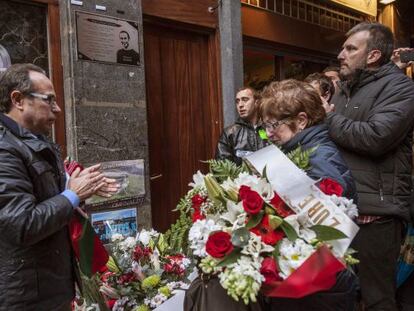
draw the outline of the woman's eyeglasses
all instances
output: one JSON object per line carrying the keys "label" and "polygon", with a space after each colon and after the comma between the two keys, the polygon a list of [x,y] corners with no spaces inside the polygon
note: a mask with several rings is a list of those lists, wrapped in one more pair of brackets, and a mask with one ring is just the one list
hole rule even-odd
{"label": "woman's eyeglasses", "polygon": [[282,119],[284,120],[280,120],[272,122],[263,122],[262,125],[264,129],[269,130],[274,130],[280,126],[281,125],[285,123],[286,123],[287,119]]}

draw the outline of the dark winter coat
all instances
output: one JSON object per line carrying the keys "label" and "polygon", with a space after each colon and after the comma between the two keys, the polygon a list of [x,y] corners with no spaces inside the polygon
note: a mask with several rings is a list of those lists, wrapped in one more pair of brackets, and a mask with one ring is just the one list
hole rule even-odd
{"label": "dark winter coat", "polygon": [[285,152],[289,152],[301,146],[303,150],[307,150],[313,147],[317,147],[315,151],[311,155],[309,160],[310,164],[310,169],[306,172],[308,176],[316,180],[321,179],[328,178],[332,179],[341,184],[344,190],[344,196],[353,199],[355,203],[357,200],[356,187],[351,173],[334,142],[330,138],[328,132],[328,127],[324,124],[320,124],[305,129],[297,134],[288,142],[282,146],[282,147]]}
{"label": "dark winter coat", "polygon": [[334,141],[340,148],[341,152],[350,168],[355,179],[359,200],[359,208],[360,214],[371,215],[394,216],[409,220],[409,211],[411,189],[412,137],[414,118],[414,83],[406,76],[393,63],[388,63],[377,70],[363,73],[357,83],[351,86],[341,83],[341,90],[333,97],[332,101],[335,105],[335,112],[328,114],[327,120],[330,135]]}
{"label": "dark winter coat", "polygon": [[249,123],[240,118],[236,122],[236,123],[224,129],[222,134],[219,139],[215,158],[223,160],[227,159],[232,161],[239,165],[242,163],[242,158],[266,146],[268,143],[259,136],[258,132],[258,128],[255,128]]}
{"label": "dark winter coat", "polygon": [[1,114],[0,119],[0,300],[0,310],[54,310],[58,306],[71,300],[74,296],[73,259],[67,224],[72,217],[73,209],[69,200],[62,195],[58,195],[65,189],[65,176],[62,164],[56,147],[41,139],[19,126],[15,122]]}

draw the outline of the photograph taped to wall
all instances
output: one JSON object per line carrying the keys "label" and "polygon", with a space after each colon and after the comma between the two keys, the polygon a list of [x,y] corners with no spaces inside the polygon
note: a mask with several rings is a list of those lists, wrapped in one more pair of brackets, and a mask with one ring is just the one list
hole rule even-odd
{"label": "photograph taped to wall", "polygon": [[111,243],[111,237],[115,234],[120,234],[124,236],[124,237],[133,236],[135,237],[137,233],[137,212],[136,208],[129,208],[127,209],[121,209],[112,211],[92,213],[91,216],[91,222],[94,229],[98,236],[104,244]]}
{"label": "photograph taped to wall", "polygon": [[99,62],[114,63],[138,66],[140,62],[138,31],[138,23],[133,21],[123,20],[111,17],[83,12],[76,11],[77,44],[78,60],[95,61]]}
{"label": "photograph taped to wall", "polygon": [[106,198],[95,195],[85,201],[86,205],[92,207],[99,207],[98,210],[103,209],[112,209],[141,203],[145,195],[145,184],[144,163],[144,159],[139,159],[135,160],[101,162],[101,170],[106,177],[116,180],[120,187],[118,191],[110,198]]}

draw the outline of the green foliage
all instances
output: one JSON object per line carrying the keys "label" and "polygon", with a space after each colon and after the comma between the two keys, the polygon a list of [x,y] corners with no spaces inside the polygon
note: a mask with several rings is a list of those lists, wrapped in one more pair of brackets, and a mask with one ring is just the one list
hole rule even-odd
{"label": "green foliage", "polygon": [[257,214],[251,215],[250,219],[249,220],[246,225],[246,228],[249,230],[256,227],[262,220],[264,213],[265,212],[261,211]]}
{"label": "green foliage", "polygon": [[168,229],[164,235],[164,239],[169,246],[169,248],[177,252],[182,252],[188,255],[188,232],[191,227],[192,223],[191,217],[185,212],[181,209],[180,215],[176,222]]}
{"label": "green foliage", "polygon": [[286,236],[289,240],[293,242],[294,241],[298,238],[297,232],[295,230],[287,221],[283,221],[280,226],[280,227],[284,232]]}
{"label": "green foliage", "polygon": [[242,248],[243,247],[248,244],[250,234],[247,228],[243,227],[233,231],[231,241],[234,246]]}
{"label": "green foliage", "polygon": [[209,169],[211,174],[216,178],[219,183],[221,183],[229,177],[233,179],[237,178],[240,173],[243,172],[248,172],[248,170],[247,166],[243,163],[242,167],[237,165],[236,164],[229,160],[216,160],[212,159],[205,162],[209,164]]}
{"label": "green foliage", "polygon": [[235,248],[230,254],[224,257],[224,259],[217,264],[217,267],[225,267],[236,262],[237,262],[237,260],[241,258],[242,254],[241,253],[241,248]]}
{"label": "green foliage", "polygon": [[297,166],[301,169],[306,171],[307,170],[311,169],[310,163],[309,160],[310,156],[315,152],[318,147],[318,146],[313,147],[306,150],[302,150],[302,146],[298,146],[297,148],[286,154],[289,159]]}
{"label": "green foliage", "polygon": [[316,238],[320,241],[326,241],[342,239],[347,238],[347,236],[341,231],[332,227],[323,225],[315,225],[309,228],[314,231],[316,234]]}
{"label": "green foliage", "polygon": [[100,280],[98,274],[96,274],[90,278],[80,272],[81,274],[82,290],[83,298],[88,306],[89,305],[96,303],[99,305],[100,310],[105,311],[109,311],[109,310],[105,302],[105,300],[103,296],[99,290],[100,286]]}

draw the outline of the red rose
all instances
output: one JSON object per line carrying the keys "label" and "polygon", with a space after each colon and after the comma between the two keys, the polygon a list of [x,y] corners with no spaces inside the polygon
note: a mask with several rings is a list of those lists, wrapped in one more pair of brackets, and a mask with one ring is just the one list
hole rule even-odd
{"label": "red rose", "polygon": [[270,227],[269,220],[269,215],[266,214],[262,219],[261,223],[259,224],[255,227],[249,230],[251,232],[261,237],[262,242],[269,245],[274,245],[285,236],[284,232],[280,230],[274,230]]}
{"label": "red rose", "polygon": [[282,200],[278,194],[274,193],[274,196],[270,202],[270,203],[274,208],[277,213],[280,217],[284,218],[290,215],[294,214],[294,213],[286,203]]}
{"label": "red rose", "polygon": [[343,192],[343,187],[337,182],[331,179],[327,178],[325,179],[324,179],[319,183],[319,187],[321,191],[327,195],[337,195],[338,197],[342,196]]}
{"label": "red rose", "polygon": [[240,198],[243,202],[243,207],[246,212],[250,214],[258,214],[261,210],[264,204],[264,202],[260,195],[249,187],[245,186],[241,186],[239,190],[239,196]]}
{"label": "red rose", "polygon": [[282,281],[283,279],[279,276],[278,271],[277,264],[274,258],[272,257],[266,257],[262,262],[260,273],[265,277],[265,281],[262,283],[265,285],[270,285],[275,282],[278,281]]}
{"label": "red rose", "polygon": [[233,246],[231,242],[231,238],[230,234],[227,233],[222,231],[218,231],[210,235],[207,241],[206,246],[206,252],[211,256],[215,258],[222,258],[232,252],[233,248]]}

